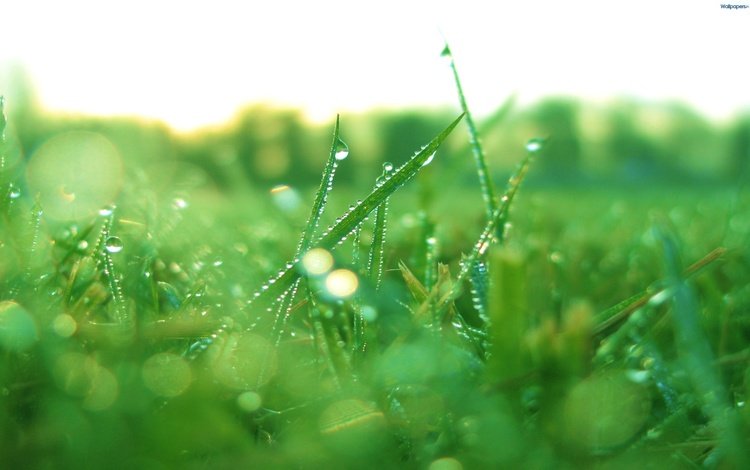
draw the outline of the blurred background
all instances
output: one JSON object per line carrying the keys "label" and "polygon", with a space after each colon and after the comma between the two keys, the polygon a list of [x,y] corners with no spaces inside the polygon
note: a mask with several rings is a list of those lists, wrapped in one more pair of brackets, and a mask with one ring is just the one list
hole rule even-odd
{"label": "blurred background", "polygon": [[[142,169],[175,161],[215,187],[226,190],[253,184],[263,191],[277,184],[316,185],[326,155],[334,116],[342,114],[342,134],[358,163],[355,170],[344,166],[339,185],[369,185],[384,161],[402,162],[459,113],[450,66],[439,54],[445,40],[449,40],[470,108],[478,118],[489,160],[499,182],[519,158],[523,142],[536,135],[553,138],[535,176],[537,184],[618,185],[688,184],[723,185],[745,173],[750,149],[750,103],[746,88],[749,73],[739,51],[747,43],[750,12],[724,9],[716,2],[632,2],[605,7],[593,1],[519,3],[515,2],[382,2],[363,4],[333,0],[318,2],[182,2],[178,8],[166,2],[135,1],[119,7],[83,0],[64,2],[27,1],[4,5],[0,33],[0,93],[5,96],[9,127],[6,133],[17,162],[28,160],[48,138],[66,131],[94,131],[112,142],[126,167]],[[453,181],[475,184],[464,138],[447,143],[457,156],[443,165]]]}

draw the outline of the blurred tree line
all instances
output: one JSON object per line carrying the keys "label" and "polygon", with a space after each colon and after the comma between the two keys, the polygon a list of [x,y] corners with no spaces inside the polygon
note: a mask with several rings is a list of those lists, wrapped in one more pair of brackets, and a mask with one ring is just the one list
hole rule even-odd
{"label": "blurred tree line", "polygon": [[[480,119],[484,148],[498,182],[520,160],[526,140],[535,136],[549,137],[549,142],[534,174],[536,184],[576,185],[723,184],[747,175],[750,156],[750,112],[727,123],[714,123],[681,103],[653,104],[624,99],[601,105],[564,97],[552,97],[524,109],[517,109],[512,98],[493,115]],[[299,111],[252,105],[239,111],[230,123],[186,134],[174,132],[161,123],[130,118],[100,118],[44,112],[30,86],[21,84],[6,94],[6,111],[9,115],[8,139],[11,144],[11,163],[27,160],[37,147],[52,135],[69,130],[91,130],[106,136],[119,148],[127,168],[137,172],[153,167],[161,179],[169,165],[191,168],[218,188],[233,190],[248,185],[267,188],[280,183],[301,187],[317,185],[330,142],[333,123],[310,124]],[[430,110],[375,110],[362,114],[342,116],[341,133],[358,165],[341,165],[339,184],[370,185],[386,160],[399,165],[433,137],[458,113],[453,109]],[[473,165],[463,129],[445,144],[451,157],[443,162],[457,180],[473,184]]]}

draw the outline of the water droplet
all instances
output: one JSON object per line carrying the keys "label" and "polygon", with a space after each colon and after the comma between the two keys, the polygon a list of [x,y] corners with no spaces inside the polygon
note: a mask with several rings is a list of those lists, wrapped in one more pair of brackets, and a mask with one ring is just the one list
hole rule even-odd
{"label": "water droplet", "polygon": [[107,252],[112,253],[119,253],[123,248],[123,243],[119,237],[111,236],[106,239],[105,244],[105,248]]}
{"label": "water droplet", "polygon": [[99,215],[105,217],[112,215],[116,207],[115,205],[109,205],[104,207],[98,211]]}
{"label": "water droplet", "polygon": [[9,188],[8,197],[11,199],[16,199],[20,197],[21,195],[21,189],[16,186],[12,184],[11,184]]}
{"label": "water droplet", "polygon": [[383,169],[385,173],[389,173],[393,171],[394,167],[394,165],[393,164],[389,162],[385,162],[383,165]]}
{"label": "water droplet", "polygon": [[372,322],[377,319],[378,313],[375,307],[368,305],[363,305],[361,308],[360,313],[363,319],[368,322]]}
{"label": "water droplet", "polygon": [[435,156],[436,152],[433,152],[425,161],[422,165],[423,167],[429,165],[433,160]]}
{"label": "water droplet", "polygon": [[544,139],[538,138],[533,138],[528,141],[526,145],[526,149],[528,152],[535,153],[539,151],[543,148],[545,142]]}
{"label": "water droplet", "polygon": [[335,159],[339,161],[343,160],[347,158],[349,154],[349,150],[348,146],[344,141],[339,138],[338,137],[334,147],[334,153]]}
{"label": "water droplet", "polygon": [[87,249],[88,247],[88,243],[86,240],[82,240],[77,244],[77,248],[82,251]]}
{"label": "water droplet", "polygon": [[188,207],[188,204],[186,200],[182,198],[178,197],[174,199],[173,198],[172,204],[175,209],[180,210],[184,209]]}

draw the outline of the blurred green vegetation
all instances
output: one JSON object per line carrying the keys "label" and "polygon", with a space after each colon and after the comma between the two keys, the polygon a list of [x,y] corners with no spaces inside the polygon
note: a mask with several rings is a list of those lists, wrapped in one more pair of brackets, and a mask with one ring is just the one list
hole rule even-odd
{"label": "blurred green vegetation", "polygon": [[[518,150],[529,136],[551,136],[544,159],[539,163],[533,179],[543,185],[609,186],[613,185],[646,186],[657,184],[700,185],[724,185],[733,183],[746,174],[750,151],[750,114],[739,115],[729,122],[716,123],[702,116],[699,112],[677,102],[651,103],[622,98],[605,104],[595,104],[568,97],[551,97],[525,109],[517,109],[512,99],[480,124],[488,161],[495,180],[502,179],[517,161]],[[128,168],[139,169],[168,164],[189,166],[202,175],[215,189],[231,191],[243,190],[249,186],[264,189],[281,183],[303,188],[316,186],[325,155],[319,150],[326,146],[331,123],[311,125],[299,111],[262,106],[250,106],[239,111],[231,122],[190,133],[176,133],[158,122],[127,118],[108,119],[46,112],[41,108],[30,85],[21,79],[7,97],[10,123],[7,133],[15,151],[27,158],[49,137],[68,130],[86,130],[100,133],[115,144]],[[360,187],[379,173],[384,161],[399,163],[416,148],[428,141],[455,112],[449,109],[436,110],[385,110],[345,116],[347,141],[354,150],[358,162],[357,169],[343,166],[339,186]],[[451,161],[446,163],[457,180],[473,184],[472,168],[463,164],[470,151],[465,140],[455,139],[450,142]]]}
{"label": "blurred green vegetation", "polygon": [[[466,136],[457,128],[412,184],[390,197],[383,283],[379,291],[361,275],[357,301],[337,301],[317,292],[299,296],[278,345],[268,332],[274,311],[252,305],[253,295],[293,257],[330,147],[332,124],[311,125],[298,111],[257,106],[241,110],[230,124],[187,134],[175,133],[163,124],[128,118],[106,119],[43,112],[28,91],[7,95],[0,202],[0,465],[12,468],[383,468],[602,468],[714,466],[739,469],[747,457],[750,379],[750,194],[745,186],[750,156],[750,114],[719,125],[678,104],[648,104],[626,99],[601,106],[568,98],[551,98],[525,110],[510,102],[479,123],[493,178],[499,189],[522,157],[529,137],[550,137],[512,206],[506,242],[488,251],[486,318],[477,306],[474,280],[451,307],[455,319],[436,329],[417,314],[430,281],[438,293],[451,289],[463,255],[470,252],[484,224],[484,210]],[[386,161],[401,165],[456,117],[454,110],[380,111],[341,117],[341,134],[351,153],[339,166],[323,226],[370,192]],[[60,136],[80,142],[70,186],[46,187],[31,162],[62,146]],[[357,309],[368,313],[367,348],[362,354],[346,354]],[[117,173],[88,172],[91,157],[109,148],[100,138],[112,144],[122,164]],[[335,267],[356,270],[360,248],[349,241],[333,251]],[[610,307],[633,297],[646,301],[605,329]],[[116,198],[94,191],[84,199],[72,184],[116,186]],[[45,191],[77,209],[56,214],[41,204]],[[358,238],[368,247],[376,231],[365,223]],[[326,353],[316,337],[318,325],[332,348]],[[688,265],[703,258],[706,266],[694,274]],[[704,256],[723,246],[717,259]]]}

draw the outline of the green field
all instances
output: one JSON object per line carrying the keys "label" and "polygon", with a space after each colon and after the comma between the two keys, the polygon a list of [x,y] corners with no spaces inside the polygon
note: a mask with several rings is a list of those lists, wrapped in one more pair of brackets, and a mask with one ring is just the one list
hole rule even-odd
{"label": "green field", "polygon": [[[4,468],[551,468],[748,468],[750,414],[745,404],[750,388],[750,198],[745,182],[747,163],[736,149],[745,134],[719,131],[694,119],[674,119],[666,134],[652,135],[623,126],[597,139],[592,129],[574,130],[563,125],[573,108],[553,101],[544,112],[497,116],[481,126],[488,154],[489,180],[496,194],[488,200],[467,144],[466,117],[441,134],[457,115],[372,115],[323,128],[297,129],[294,115],[252,109],[230,130],[177,137],[149,124],[19,114],[5,126],[0,169],[0,457]],[[538,149],[525,141],[538,136],[550,138]],[[699,139],[682,148],[678,136]]]}

